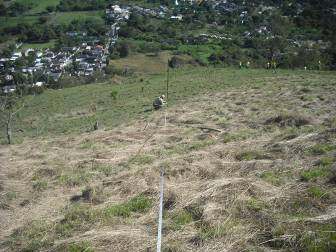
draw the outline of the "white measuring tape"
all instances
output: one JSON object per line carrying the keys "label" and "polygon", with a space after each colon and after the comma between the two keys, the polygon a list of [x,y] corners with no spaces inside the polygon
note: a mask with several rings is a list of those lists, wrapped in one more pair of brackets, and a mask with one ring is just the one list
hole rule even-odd
{"label": "white measuring tape", "polygon": [[[165,168],[161,167],[160,174],[160,194],[159,213],[158,226],[157,245],[157,252],[161,252],[162,242],[162,236],[163,216],[163,208],[164,188],[164,169]],[[169,63],[168,61],[167,76],[167,99],[168,101],[168,97],[169,77]],[[167,120],[167,116],[166,107],[164,109],[164,129],[166,129]]]}
{"label": "white measuring tape", "polygon": [[161,252],[161,247],[162,229],[163,209],[163,205],[164,189],[164,170],[165,169],[161,168],[160,175],[160,197],[159,212],[158,229],[157,247],[157,252]]}

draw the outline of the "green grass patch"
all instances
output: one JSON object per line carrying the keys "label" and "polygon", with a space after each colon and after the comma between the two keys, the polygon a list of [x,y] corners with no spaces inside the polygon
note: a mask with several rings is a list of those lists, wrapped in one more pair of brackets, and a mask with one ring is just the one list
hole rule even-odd
{"label": "green grass patch", "polygon": [[310,196],[317,199],[328,199],[329,197],[329,196],[328,192],[325,191],[319,187],[315,186],[311,186],[313,187],[310,187],[307,191]]}
{"label": "green grass patch", "polygon": [[33,185],[32,185],[34,190],[37,191],[43,191],[47,189],[48,187],[48,182],[44,180],[35,180],[37,181],[33,181]]}
{"label": "green grass patch", "polygon": [[[228,128],[230,125],[230,119],[223,116],[219,116],[215,118],[214,117],[214,122],[215,120],[216,124],[222,128]],[[226,134],[228,134],[227,132]]]}
{"label": "green grass patch", "polygon": [[240,131],[231,133],[227,132],[221,135],[221,138],[225,144],[226,143],[232,142],[245,140],[249,138],[254,135],[254,131],[248,130],[242,130]]}
{"label": "green grass patch", "polygon": [[140,154],[133,156],[128,162],[129,164],[142,165],[148,165],[153,163],[155,159],[155,157],[153,156],[143,154],[141,155]]}
{"label": "green grass patch", "polygon": [[228,234],[228,228],[224,225],[208,226],[210,225],[203,225],[200,230],[200,232],[199,234],[202,240],[207,240],[211,239],[220,238]]}
{"label": "green grass patch", "polygon": [[[58,239],[61,237],[72,237],[76,231],[85,231],[90,229],[91,225],[98,221],[101,212],[92,209],[87,205],[83,205],[75,204],[66,209],[65,210],[63,219],[55,223],[48,223],[43,220],[37,221],[33,221],[14,231],[7,241],[4,243],[15,251],[45,251],[54,244],[54,240]],[[93,251],[89,243],[86,242],[82,243],[72,243],[66,246],[62,245],[57,251]]]}
{"label": "green grass patch", "polygon": [[93,174],[85,172],[86,171],[79,171],[75,172],[74,170],[74,172],[63,174],[58,177],[58,180],[61,185],[72,186],[77,186],[81,185],[86,184],[90,181],[93,176]]}
{"label": "green grass patch", "polygon": [[336,161],[334,157],[322,157],[318,162],[319,165],[327,168],[331,167],[332,164]]}
{"label": "green grass patch", "polygon": [[16,199],[17,195],[17,193],[13,191],[9,191],[11,192],[6,192],[5,195],[6,200],[10,201]]}
{"label": "green grass patch", "polygon": [[14,251],[20,250],[21,251],[39,251],[46,247],[50,246],[52,244],[52,240],[49,234],[50,230],[50,226],[47,222],[43,221],[34,221],[27,225],[26,225],[14,231],[6,242],[7,245]]}
{"label": "green grass patch", "polygon": [[331,151],[336,150],[336,145],[334,144],[316,144],[316,145],[307,149],[307,153],[308,153],[312,155],[321,155],[326,154]]}
{"label": "green grass patch", "polygon": [[118,166],[117,168],[111,165],[107,164],[95,164],[93,170],[97,171],[104,174],[106,176],[110,176],[117,173],[120,169]]}
{"label": "green grass patch", "polygon": [[304,95],[299,98],[303,101],[314,101],[315,97],[316,96],[310,95]]}
{"label": "green grass patch", "polygon": [[316,230],[308,232],[304,232],[304,234],[302,238],[302,246],[306,252],[317,252],[336,251],[336,237],[335,226],[334,226],[330,224],[324,224]]}
{"label": "green grass patch", "polygon": [[18,17],[0,17],[0,29],[7,27],[13,27],[19,24],[24,23],[29,24],[33,24],[37,22],[39,17],[37,16],[22,16]]}
{"label": "green grass patch", "polygon": [[74,11],[72,12],[58,12],[51,16],[51,20],[50,21],[51,23],[62,24],[68,24],[75,20],[81,20],[92,19],[103,20],[103,11]]}
{"label": "green grass patch", "polygon": [[276,186],[278,186],[282,184],[282,182],[283,182],[281,177],[279,176],[281,175],[272,171],[265,171],[267,172],[263,172],[260,176],[260,178],[261,178],[265,181]]}
{"label": "green grass patch", "polygon": [[22,45],[22,49],[26,49],[30,48],[35,49],[41,49],[54,48],[56,43],[56,40],[50,40],[49,42],[45,43],[25,43]]}
{"label": "green grass patch", "polygon": [[288,181],[292,180],[294,179],[293,172],[291,171],[280,171],[274,170],[276,171],[265,171],[260,174],[256,175],[258,176],[263,180],[275,186],[279,186],[282,185]]}
{"label": "green grass patch", "polygon": [[69,208],[65,210],[64,218],[60,222],[56,224],[55,229],[56,234],[67,237],[72,236],[74,231],[85,231],[90,229],[91,225],[95,223],[100,216],[99,211],[93,210],[89,205],[73,204]]}
{"label": "green grass patch", "polygon": [[212,140],[195,141],[193,141],[186,146],[186,152],[194,151],[198,151],[199,150],[207,147],[211,145],[215,144],[215,140],[210,139]]}
{"label": "green grass patch", "polygon": [[[319,252],[336,251],[336,236],[335,229],[334,225],[330,224],[322,224],[304,225],[301,221],[298,223],[291,223],[289,224],[285,222],[278,223],[274,228],[272,232],[273,237],[280,237],[284,235],[289,235],[293,238],[288,242],[279,240],[278,242],[272,244],[273,248],[277,248],[286,251],[296,251]],[[295,247],[292,245],[295,244]]]}
{"label": "green grass patch", "polygon": [[232,232],[233,234],[235,230],[241,229],[242,227],[240,224],[233,220],[228,220],[221,224],[216,224],[202,223],[199,229],[198,236],[203,240],[208,240],[221,238],[228,235],[232,235]]}
{"label": "green grass patch", "polygon": [[174,230],[178,230],[182,229],[184,225],[191,223],[193,220],[193,215],[189,212],[185,210],[183,210],[179,212],[172,217],[173,222],[172,227]]}
{"label": "green grass patch", "polygon": [[212,44],[207,44],[205,45],[183,45],[179,46],[178,51],[181,53],[188,54],[192,56],[192,57],[201,61],[201,62],[208,63],[208,57],[213,53],[219,52],[223,49],[220,46]]}
{"label": "green grass patch", "polygon": [[45,12],[47,7],[50,6],[56,6],[59,4],[60,0],[41,0],[37,1],[31,0],[16,0],[17,2],[24,3],[32,3],[32,7],[34,7],[28,11],[28,14],[36,14],[40,13]]}
{"label": "green grass patch", "polygon": [[266,208],[267,206],[267,204],[263,201],[259,199],[252,197],[251,198],[247,200],[246,204],[247,208],[253,211],[260,211]]}
{"label": "green grass patch", "polygon": [[301,172],[300,176],[301,180],[306,182],[311,181],[316,181],[320,178],[324,178],[328,176],[330,172],[330,170],[324,167],[319,166],[319,167],[312,168],[308,170]]}
{"label": "green grass patch", "polygon": [[92,246],[90,242],[81,242],[79,243],[75,243],[69,244],[67,248],[66,249],[65,247],[66,251],[73,252],[94,252],[94,248],[93,250]]}
{"label": "green grass patch", "polygon": [[104,213],[106,217],[112,217],[114,216],[126,218],[131,216],[132,213],[145,213],[152,205],[152,200],[147,197],[141,195],[131,199],[127,202],[120,204],[110,206],[104,209]]}
{"label": "green grass patch", "polygon": [[79,148],[80,146],[80,149],[96,149],[96,142],[93,140],[88,139],[84,139],[84,141],[80,144]]}
{"label": "green grass patch", "polygon": [[330,119],[329,123],[331,128],[336,128],[336,117],[334,117]]}

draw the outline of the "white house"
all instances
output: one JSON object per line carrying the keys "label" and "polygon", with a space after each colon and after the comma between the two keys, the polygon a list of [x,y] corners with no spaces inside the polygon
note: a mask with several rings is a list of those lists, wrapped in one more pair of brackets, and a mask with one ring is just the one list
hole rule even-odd
{"label": "white house", "polygon": [[41,87],[46,83],[42,82],[37,82],[32,85],[34,87]]}
{"label": "white house", "polygon": [[175,20],[182,21],[183,17],[181,14],[179,14],[175,16],[171,16],[170,18],[171,20]]}
{"label": "white house", "polygon": [[16,86],[14,85],[10,85],[8,86],[4,86],[2,89],[3,93],[7,94],[10,93],[14,92],[16,90]]}

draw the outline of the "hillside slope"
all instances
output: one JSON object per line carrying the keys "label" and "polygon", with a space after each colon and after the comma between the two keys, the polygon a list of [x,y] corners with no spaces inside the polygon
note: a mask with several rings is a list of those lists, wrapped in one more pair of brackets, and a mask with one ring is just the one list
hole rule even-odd
{"label": "hillside slope", "polygon": [[[36,138],[25,138],[21,144],[0,147],[0,217],[0,251],[155,251],[158,202],[159,169],[164,166],[166,173],[163,251],[332,251],[336,249],[335,225],[336,217],[335,163],[336,159],[336,75],[328,73],[285,72],[277,75],[255,71],[240,73],[245,79],[239,79],[240,85],[213,85],[229,78],[241,78],[238,71],[231,75],[219,69],[212,75],[196,82],[192,93],[189,85],[195,77],[195,72],[183,72],[174,77],[180,88],[172,90],[171,103],[168,110],[151,112],[145,116],[131,117],[129,122],[109,129],[80,133],[73,131],[66,135],[46,135]],[[134,84],[125,85],[126,90],[131,90]],[[167,116],[167,124],[164,128],[164,112]],[[202,89],[198,87],[208,85]]]}

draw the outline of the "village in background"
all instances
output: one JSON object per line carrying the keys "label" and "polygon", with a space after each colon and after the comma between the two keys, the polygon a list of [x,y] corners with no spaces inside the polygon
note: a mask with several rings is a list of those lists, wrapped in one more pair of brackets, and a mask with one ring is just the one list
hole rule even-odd
{"label": "village in background", "polygon": [[[39,12],[34,10],[36,3],[21,1],[0,3],[2,9],[0,34],[4,35],[0,45],[0,81],[1,91],[6,94],[19,89],[27,93],[41,92],[43,87],[58,88],[106,80],[114,75],[125,76],[135,71],[125,63],[121,68],[114,65],[115,60],[136,54],[155,55],[166,50],[177,63],[172,65],[177,66],[185,64],[205,66],[230,66],[243,68],[295,68],[307,70],[326,70],[335,68],[334,36],[331,32],[331,28],[324,19],[316,21],[320,14],[310,16],[312,7],[326,14],[325,18],[335,19],[336,8],[297,1],[279,4],[274,1],[190,1],[149,1],[145,2],[129,1],[90,1],[86,2],[62,0],[55,5],[46,6]],[[57,19],[62,20],[62,13],[74,16],[64,23],[57,23]],[[36,17],[36,21],[24,23],[24,19]],[[193,60],[183,61],[183,55],[189,55]],[[317,30],[317,26],[324,26],[322,30]]]}

